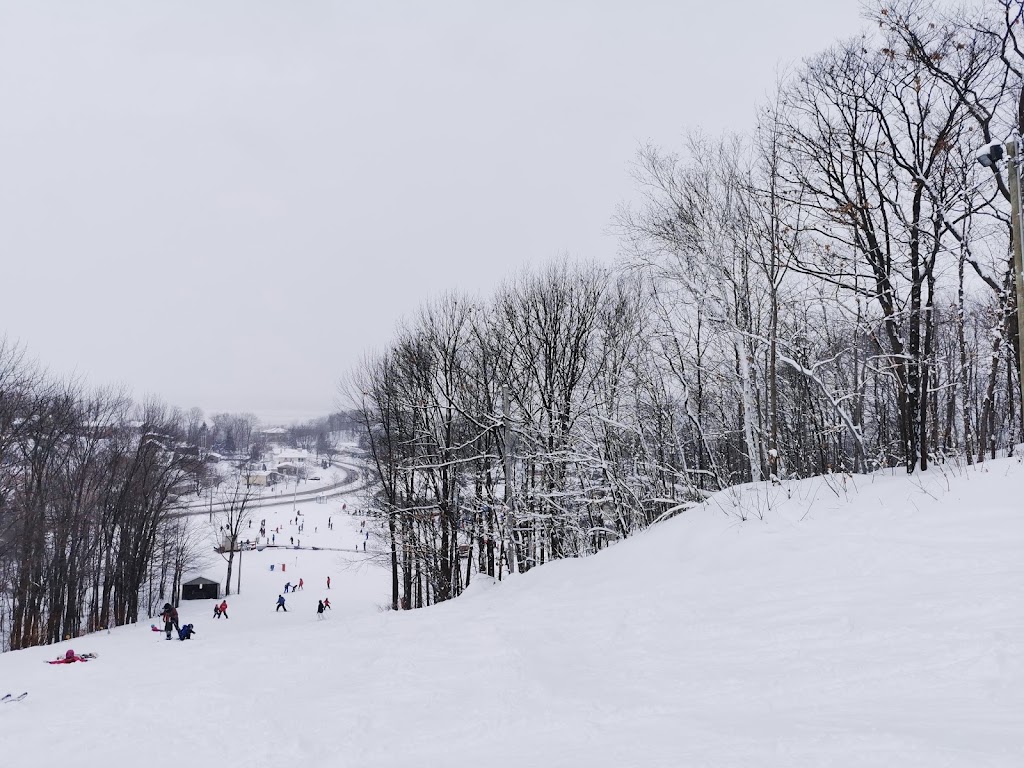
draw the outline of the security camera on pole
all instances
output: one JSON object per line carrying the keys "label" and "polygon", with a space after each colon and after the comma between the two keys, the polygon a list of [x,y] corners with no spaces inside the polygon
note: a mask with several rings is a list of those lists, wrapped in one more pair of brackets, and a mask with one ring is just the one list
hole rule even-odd
{"label": "security camera on pole", "polygon": [[[1019,139],[1014,139],[1007,142],[1005,146],[1007,160],[1008,180],[1011,208],[1011,235],[1014,266],[1014,279],[1016,294],[1018,341],[1018,370],[1021,393],[1021,409],[1022,431],[1024,431],[1024,257],[1022,257],[1022,237],[1020,171],[1021,159],[1018,155]],[[997,143],[992,143],[983,149],[976,159],[983,166],[995,170],[1003,156],[1003,146]]]}

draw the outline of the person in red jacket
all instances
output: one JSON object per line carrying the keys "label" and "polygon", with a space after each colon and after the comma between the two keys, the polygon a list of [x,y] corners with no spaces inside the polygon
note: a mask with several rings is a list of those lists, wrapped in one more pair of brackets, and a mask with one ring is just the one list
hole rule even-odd
{"label": "person in red jacket", "polygon": [[220,613],[224,618],[229,618],[227,612],[228,605],[226,601],[227,600],[223,600],[219,607]]}
{"label": "person in red jacket", "polygon": [[165,603],[161,617],[164,622],[164,627],[166,634],[166,639],[170,641],[172,628],[177,631],[180,631],[178,612],[170,603]]}
{"label": "person in red jacket", "polygon": [[300,578],[298,584],[298,589],[304,589],[304,583],[302,578]]}

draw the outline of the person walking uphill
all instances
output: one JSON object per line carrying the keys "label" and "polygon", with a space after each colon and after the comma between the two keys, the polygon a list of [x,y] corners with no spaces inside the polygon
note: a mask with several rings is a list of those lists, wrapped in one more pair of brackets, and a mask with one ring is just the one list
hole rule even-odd
{"label": "person walking uphill", "polygon": [[220,613],[225,619],[229,618],[227,613],[228,605],[226,601],[227,600],[223,600],[219,607]]}
{"label": "person walking uphill", "polygon": [[280,593],[277,602],[277,606],[275,612],[282,609],[287,613],[287,609],[285,603],[285,598]]}
{"label": "person walking uphill", "polygon": [[323,618],[325,608],[323,600],[318,601],[317,615],[318,613],[318,620],[322,620]]}
{"label": "person walking uphill", "polygon": [[168,640],[172,639],[172,629],[180,632],[178,612],[170,603],[165,603],[161,617],[164,622],[164,629]]}

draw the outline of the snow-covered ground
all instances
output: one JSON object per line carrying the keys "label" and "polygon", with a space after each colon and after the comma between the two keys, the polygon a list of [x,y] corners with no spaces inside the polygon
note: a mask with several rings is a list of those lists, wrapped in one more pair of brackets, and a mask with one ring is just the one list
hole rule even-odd
{"label": "snow-covered ground", "polygon": [[[230,619],[214,620],[210,601],[183,602],[180,617],[198,628],[195,640],[167,642],[148,622],[60,644],[0,655],[0,692],[31,692],[24,702],[0,705],[0,743],[5,766],[396,766],[661,766],[1018,767],[1024,759],[1024,464],[1007,458],[978,469],[935,470],[911,479],[897,474],[812,479],[772,488],[763,484],[723,492],[704,505],[588,560],[556,562],[498,584],[477,575],[465,597],[427,610],[399,613],[378,610],[389,598],[389,573],[364,566],[361,552],[268,551],[244,554],[241,595],[228,598]],[[359,518],[338,514],[338,505],[303,504],[310,544],[360,549]],[[69,649],[99,652],[98,660],[63,667],[42,664]],[[306,589],[288,598],[288,614],[273,611],[283,583],[302,576]],[[315,603],[329,593],[334,610],[318,622]],[[221,565],[205,575],[224,578]],[[323,532],[330,513],[336,530]]]}

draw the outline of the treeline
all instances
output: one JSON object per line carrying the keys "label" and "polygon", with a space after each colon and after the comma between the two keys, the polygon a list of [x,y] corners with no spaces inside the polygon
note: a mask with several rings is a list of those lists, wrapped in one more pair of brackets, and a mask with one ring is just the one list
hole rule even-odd
{"label": "treeline", "polygon": [[192,451],[182,450],[189,429],[187,416],[154,401],[138,405],[122,394],[109,390],[90,391],[72,382],[52,379],[27,360],[20,349],[0,339],[0,650],[19,649],[137,620],[140,612],[152,615],[154,607],[176,595],[181,576],[196,556],[197,546],[177,512],[181,494],[194,493],[204,474],[204,464]]}
{"label": "treeline", "polygon": [[734,483],[893,467],[922,472],[937,461],[981,462],[1022,440],[1017,326],[1006,163],[984,169],[975,162],[978,148],[1017,132],[1024,121],[1020,3],[990,0],[981,11],[945,10],[913,0],[874,7],[871,31],[806,61],[781,83],[752,136],[690,137],[680,153],[643,147],[634,170],[645,201],[617,216],[625,257],[614,269],[562,263],[514,278],[487,301],[453,295],[431,302],[399,329],[391,348],[368,359],[343,387],[359,410],[387,525],[383,543],[393,572],[392,606],[417,607],[457,596],[476,572],[522,571],[550,559],[591,553]]}

